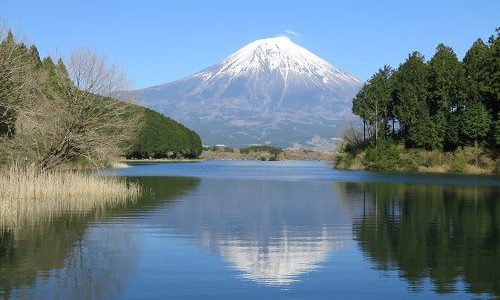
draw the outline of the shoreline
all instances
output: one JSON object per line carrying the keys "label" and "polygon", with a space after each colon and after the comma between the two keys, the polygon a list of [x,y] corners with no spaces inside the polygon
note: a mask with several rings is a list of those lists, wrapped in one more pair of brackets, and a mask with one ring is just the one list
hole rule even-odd
{"label": "shoreline", "polygon": [[[302,161],[321,161],[330,164],[333,169],[343,171],[365,171],[385,173],[406,174],[418,174],[422,175],[429,174],[436,175],[440,174],[463,175],[468,175],[475,176],[473,175],[488,176],[500,176],[500,173],[483,171],[481,172],[469,172],[465,171],[461,172],[455,172],[437,168],[423,168],[416,170],[393,169],[391,170],[371,170],[361,166],[345,168],[337,167],[336,162],[331,160],[305,159],[283,159],[285,160],[267,161],[263,162],[279,162]],[[193,163],[211,161],[256,161],[260,162],[263,160],[248,158],[214,158],[212,159],[155,159],[133,160],[120,160],[120,163],[132,164],[165,163]]]}
{"label": "shoreline", "polygon": [[384,170],[372,170],[365,168],[337,168],[334,161],[332,162],[334,170],[345,171],[364,171],[381,173],[405,174],[410,174],[427,175],[425,174],[434,175],[459,175],[482,176],[499,176],[500,178],[500,173],[492,171],[476,172],[469,172],[465,171],[461,172],[457,172],[445,170],[433,169],[434,168],[415,170],[400,169]]}
{"label": "shoreline", "polygon": [[[473,165],[468,165],[466,169],[460,172],[454,171],[450,171],[449,168],[444,165],[432,166],[430,167],[420,166],[416,169],[406,169],[396,168],[388,170],[371,170],[360,164],[354,164],[346,167],[342,162],[340,164],[334,160],[326,159],[291,159],[280,159],[272,161],[264,160],[270,162],[302,161],[322,161],[330,164],[333,169],[344,171],[369,171],[385,173],[416,174],[446,174],[479,175],[488,175],[499,176],[500,173],[484,168],[477,167]],[[186,159],[125,159],[119,160],[119,164],[125,164],[132,165],[136,164],[173,163],[195,163],[209,161],[264,161],[259,159],[248,157],[216,157],[212,158]],[[121,168],[126,166],[119,165],[110,167],[114,168]]]}
{"label": "shoreline", "polygon": [[131,164],[144,163],[190,163],[206,161],[206,159],[123,159],[118,161],[121,163]]}
{"label": "shoreline", "polygon": [[355,155],[344,150],[336,152],[334,161],[336,170],[360,170],[390,172],[407,172],[425,174],[456,174],[479,175],[500,175],[500,168],[496,159],[497,154],[489,152],[482,152],[478,155],[475,150],[471,148],[467,148],[451,152],[402,149],[398,147],[396,156],[392,157],[387,156],[384,152],[375,158],[372,157],[368,158],[366,149]]}

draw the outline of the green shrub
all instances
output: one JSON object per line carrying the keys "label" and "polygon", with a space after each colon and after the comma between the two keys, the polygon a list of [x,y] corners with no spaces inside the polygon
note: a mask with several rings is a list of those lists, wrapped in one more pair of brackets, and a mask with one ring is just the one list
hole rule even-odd
{"label": "green shrub", "polygon": [[455,172],[464,172],[466,169],[468,162],[468,158],[465,152],[463,151],[459,150],[455,151],[452,158],[450,162],[450,171]]}
{"label": "green shrub", "polygon": [[349,168],[350,168],[353,162],[355,157],[351,153],[347,153],[341,158],[340,158],[344,168],[348,169]]}
{"label": "green shrub", "polygon": [[363,165],[369,170],[384,170],[384,171],[397,169],[396,168],[399,162],[399,151],[397,147],[391,141],[387,140],[379,139],[377,143],[367,148],[366,153],[363,160]]}
{"label": "green shrub", "polygon": [[179,123],[157,112],[143,107],[135,106],[134,109],[144,114],[144,125],[136,140],[128,146],[127,158],[143,159],[146,158],[196,158],[202,153],[202,143],[198,134]]}

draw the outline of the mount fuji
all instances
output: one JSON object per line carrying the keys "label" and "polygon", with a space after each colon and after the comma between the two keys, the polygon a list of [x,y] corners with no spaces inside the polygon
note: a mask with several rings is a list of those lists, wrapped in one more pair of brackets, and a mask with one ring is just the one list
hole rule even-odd
{"label": "mount fuji", "polygon": [[333,138],[339,135],[339,128],[351,116],[351,101],[363,83],[359,80],[336,67],[285,37],[276,37],[257,40],[245,46],[220,62],[188,77],[172,82],[151,87],[136,91],[139,103],[172,117],[197,131],[207,145],[222,144],[238,147],[255,144],[271,144],[287,147],[300,145],[305,148],[316,148],[330,145]]}

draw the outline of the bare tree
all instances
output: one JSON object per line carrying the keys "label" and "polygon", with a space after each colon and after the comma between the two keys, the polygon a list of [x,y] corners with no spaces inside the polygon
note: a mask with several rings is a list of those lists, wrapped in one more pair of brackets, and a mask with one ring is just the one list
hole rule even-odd
{"label": "bare tree", "polygon": [[351,121],[343,128],[342,133],[342,142],[339,146],[344,150],[353,154],[356,154],[360,152],[366,144],[363,130],[355,121]]}
{"label": "bare tree", "polygon": [[84,158],[95,165],[100,166],[111,158],[120,154],[127,143],[135,137],[141,123],[141,111],[128,101],[117,100],[120,91],[126,90],[128,83],[124,74],[116,66],[108,64],[104,58],[86,50],[75,51],[69,58],[66,67],[61,60],[55,66],[50,59],[50,67],[40,66],[40,61],[34,62],[24,57],[30,53],[25,47],[5,40],[13,39],[10,33],[0,46],[0,124],[7,130],[0,137],[0,152],[4,159],[8,157],[13,160],[25,160],[32,163],[41,169],[50,169],[73,159]]}
{"label": "bare tree", "polygon": [[56,134],[52,136],[49,148],[45,150],[40,162],[41,168],[46,169],[77,157],[82,157],[98,166],[105,162],[111,157],[119,155],[126,143],[135,137],[139,124],[139,110],[134,110],[131,104],[124,101],[117,100],[119,93],[127,88],[127,81],[125,75],[116,66],[107,64],[105,59],[87,50],[80,50],[72,53],[67,63],[67,71],[62,63],[57,64],[55,75],[57,87],[54,94],[48,96],[57,106],[57,115]]}

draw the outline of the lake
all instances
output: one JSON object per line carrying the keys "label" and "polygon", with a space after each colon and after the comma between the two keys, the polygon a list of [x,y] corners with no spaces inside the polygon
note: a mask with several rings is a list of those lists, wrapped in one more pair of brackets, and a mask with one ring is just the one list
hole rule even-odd
{"label": "lake", "polygon": [[124,176],[143,185],[146,192],[139,201],[82,214],[60,215],[29,228],[0,232],[0,298],[77,299],[393,299],[418,298],[479,299],[500,297],[500,176],[476,176],[384,173],[361,171],[337,171],[325,162],[206,161],[195,163],[136,164],[129,168],[105,171],[111,175]]}

